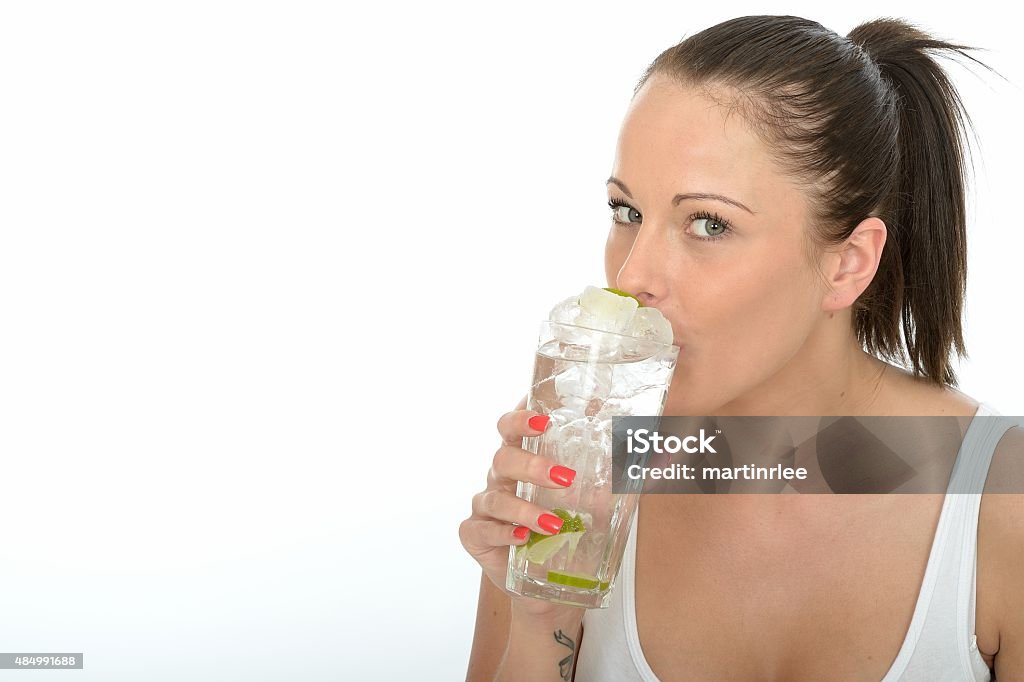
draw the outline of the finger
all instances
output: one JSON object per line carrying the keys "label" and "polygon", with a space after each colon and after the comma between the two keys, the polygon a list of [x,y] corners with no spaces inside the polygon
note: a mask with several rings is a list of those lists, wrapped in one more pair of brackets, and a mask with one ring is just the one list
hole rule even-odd
{"label": "finger", "polygon": [[[460,539],[464,547],[472,553],[480,553],[501,546],[525,544],[530,535],[529,530],[526,526],[519,526],[496,520],[475,518],[465,519],[460,526]],[[521,528],[527,531],[516,531]]]}
{"label": "finger", "polygon": [[574,470],[559,464],[551,459],[511,445],[501,445],[494,455],[491,469],[488,475],[488,486],[509,489],[515,488],[514,483],[520,481],[532,483],[545,488],[561,489],[571,485],[576,475]]}
{"label": "finger", "polygon": [[510,445],[521,446],[523,438],[537,436],[543,433],[549,422],[549,417],[534,411],[526,410],[516,410],[502,415],[497,422],[497,428],[504,444]]}
{"label": "finger", "polygon": [[555,515],[549,510],[534,503],[525,500],[504,490],[487,490],[474,496],[472,503],[472,512],[474,517],[493,519],[506,522],[512,522],[543,534],[553,534],[558,532],[562,524],[562,519]]}

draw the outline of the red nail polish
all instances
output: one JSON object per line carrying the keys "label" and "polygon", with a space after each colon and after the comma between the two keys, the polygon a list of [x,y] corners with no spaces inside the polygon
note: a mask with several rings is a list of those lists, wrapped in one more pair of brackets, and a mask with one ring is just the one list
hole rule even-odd
{"label": "red nail polish", "polygon": [[528,425],[534,430],[543,432],[548,424],[550,417],[546,415],[535,415],[528,420]]}
{"label": "red nail polish", "polygon": [[543,529],[553,534],[558,533],[564,522],[562,518],[549,514],[542,514],[538,519],[538,525]]}
{"label": "red nail polish", "polygon": [[523,540],[529,535],[530,531],[529,527],[525,526],[518,526],[513,532],[514,537],[519,540]]}
{"label": "red nail polish", "polygon": [[552,481],[564,486],[569,486],[573,481],[576,474],[576,471],[570,468],[559,465],[556,465],[550,470],[549,475]]}

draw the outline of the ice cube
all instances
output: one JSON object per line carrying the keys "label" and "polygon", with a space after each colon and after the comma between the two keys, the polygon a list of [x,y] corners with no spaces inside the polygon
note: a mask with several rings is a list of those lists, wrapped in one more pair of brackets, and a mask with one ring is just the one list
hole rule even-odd
{"label": "ice cube", "polygon": [[564,359],[577,360],[583,360],[590,356],[590,346],[594,339],[595,334],[592,330],[577,326],[567,325],[552,325],[551,330],[552,335],[559,343],[559,356]]}
{"label": "ice cube", "polygon": [[637,338],[664,344],[672,344],[674,337],[671,324],[657,308],[649,307],[645,307],[637,309],[622,333]]}
{"label": "ice cube", "polygon": [[[562,426],[584,416],[584,411],[588,403],[582,400],[580,405],[567,405],[554,410],[549,414],[553,426]],[[547,430],[551,430],[551,425]]]}
{"label": "ice cube", "polygon": [[635,405],[628,399],[611,397],[603,402],[600,411],[596,414],[597,418],[604,420],[608,420],[614,417],[631,416],[635,414]]}
{"label": "ice cube", "polygon": [[563,465],[574,469],[584,477],[588,478],[606,467],[602,460],[611,458],[611,422],[591,417],[580,417],[554,430],[549,427],[545,434],[549,447],[553,447],[554,457]]}
{"label": "ice cube", "polygon": [[628,399],[654,388],[659,388],[664,386],[670,374],[669,370],[659,363],[653,363],[649,361],[625,363],[615,365],[613,378],[612,391],[609,397],[616,398]]}
{"label": "ice cube", "polygon": [[612,366],[607,364],[575,364],[559,373],[555,378],[555,392],[564,398],[573,397],[588,400],[607,397],[611,391],[612,381]]}
{"label": "ice cube", "polygon": [[633,298],[616,294],[597,287],[587,286],[580,298],[580,311],[576,324],[594,329],[619,333],[623,331],[629,323],[638,307],[638,302]]}
{"label": "ice cube", "polygon": [[550,321],[568,324],[575,324],[577,318],[581,310],[578,295],[574,295],[560,302],[553,307],[549,313],[548,318]]}

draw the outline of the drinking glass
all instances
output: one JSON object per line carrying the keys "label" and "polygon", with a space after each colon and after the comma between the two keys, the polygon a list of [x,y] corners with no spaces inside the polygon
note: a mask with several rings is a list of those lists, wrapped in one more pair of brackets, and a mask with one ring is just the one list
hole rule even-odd
{"label": "drinking glass", "polygon": [[541,327],[527,409],[550,416],[549,424],[541,436],[523,438],[523,448],[577,471],[569,488],[551,489],[520,481],[516,495],[553,511],[564,520],[558,535],[545,535],[531,531],[527,544],[510,547],[506,587],[517,594],[588,608],[608,607],[643,482],[620,481],[622,493],[612,492],[612,419],[625,416],[661,416],[680,348],[632,336],[545,320]]}

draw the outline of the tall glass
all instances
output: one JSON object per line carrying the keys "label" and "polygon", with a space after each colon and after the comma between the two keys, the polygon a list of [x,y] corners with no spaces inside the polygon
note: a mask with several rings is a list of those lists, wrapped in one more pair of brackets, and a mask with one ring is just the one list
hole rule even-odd
{"label": "tall glass", "polygon": [[553,511],[565,520],[560,533],[550,536],[532,533],[527,544],[510,547],[506,588],[517,594],[588,608],[605,608],[609,603],[639,497],[640,484],[626,493],[612,493],[612,418],[616,416],[661,416],[679,351],[677,346],[546,320],[541,327],[527,409],[550,416],[549,426],[541,436],[524,438],[522,448],[548,457],[577,472],[571,487],[555,490],[520,481],[516,495]]}

